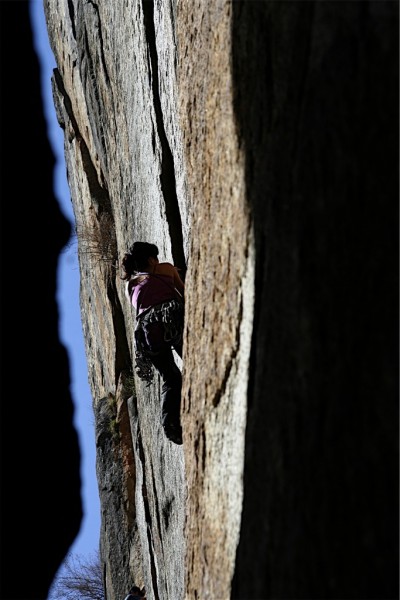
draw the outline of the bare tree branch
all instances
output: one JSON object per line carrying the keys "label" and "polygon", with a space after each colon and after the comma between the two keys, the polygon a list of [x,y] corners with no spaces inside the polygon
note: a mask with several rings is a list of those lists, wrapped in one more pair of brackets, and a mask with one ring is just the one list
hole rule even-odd
{"label": "bare tree branch", "polygon": [[105,600],[103,585],[101,561],[99,551],[87,556],[69,554],[64,561],[62,573],[55,582],[51,591],[51,597],[56,598],[62,598],[65,600]]}

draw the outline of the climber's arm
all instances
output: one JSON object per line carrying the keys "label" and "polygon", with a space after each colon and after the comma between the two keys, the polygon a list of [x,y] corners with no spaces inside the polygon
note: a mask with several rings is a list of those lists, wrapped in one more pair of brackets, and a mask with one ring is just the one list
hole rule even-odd
{"label": "climber's arm", "polygon": [[176,267],[173,267],[174,272],[173,274],[174,280],[174,284],[177,290],[183,295],[184,293],[184,284],[179,275],[178,271]]}
{"label": "climber's arm", "polygon": [[182,296],[184,292],[184,283],[180,277],[178,270],[173,264],[165,262],[167,263],[159,263],[157,266],[157,273],[172,276],[173,280],[174,286]]}

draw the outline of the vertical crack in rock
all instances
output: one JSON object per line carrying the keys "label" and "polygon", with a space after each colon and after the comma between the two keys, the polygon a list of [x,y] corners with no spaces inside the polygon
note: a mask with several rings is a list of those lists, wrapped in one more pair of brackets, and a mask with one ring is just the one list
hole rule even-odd
{"label": "vertical crack in rock", "polygon": [[154,596],[154,600],[159,600],[159,595],[157,581],[157,576],[152,535],[152,521],[148,497],[146,479],[146,472],[145,455],[138,426],[138,431],[137,446],[139,458],[142,464],[143,481],[142,486],[142,496],[145,514],[146,530],[148,542],[149,556],[151,568],[151,574]]}
{"label": "vertical crack in rock", "polygon": [[[93,59],[91,54],[87,30],[85,26],[84,35],[84,39],[85,53],[87,60],[88,77],[93,91],[93,105],[97,106],[98,114],[100,115],[104,113],[104,107],[101,102],[100,93],[97,81],[98,77]],[[101,118],[95,121],[92,125],[93,131],[99,131],[98,140],[102,147],[102,151],[104,155],[107,155],[107,149],[105,143],[105,138],[103,122]],[[86,80],[85,79],[82,73],[82,81]],[[83,62],[81,56],[81,64]]]}
{"label": "vertical crack in rock", "polygon": [[[105,213],[111,217],[112,221],[108,226],[115,229],[110,200],[107,189],[102,186],[99,180],[97,171],[93,163],[88,147],[79,130],[78,124],[74,115],[71,101],[65,89],[59,70],[54,68],[54,80],[58,90],[63,99],[66,112],[70,120],[80,150],[83,167],[85,172],[92,201],[93,201],[97,217]],[[110,278],[107,285],[107,296],[110,302],[116,341],[115,372],[115,380],[117,383],[121,372],[131,368],[131,360],[122,309],[115,286],[115,282],[114,278]],[[113,257],[113,264],[118,256]]]}
{"label": "vertical crack in rock", "polygon": [[171,498],[169,498],[163,507],[162,514],[163,512],[163,517],[165,525],[165,529],[168,529],[169,527],[170,518],[172,509],[172,503],[173,503]]}
{"label": "vertical crack in rock", "polygon": [[201,429],[202,449],[202,470],[203,474],[205,473],[206,461],[207,456],[206,443],[206,435],[204,427],[204,425]]}
{"label": "vertical crack in rock", "polygon": [[115,337],[115,382],[118,382],[121,372],[131,370],[132,366],[132,359],[130,354],[128,340],[126,334],[125,321],[124,323],[123,312],[117,291],[115,287],[115,280],[113,278],[109,280],[107,287],[107,295],[110,302],[112,312],[113,326]]}
{"label": "vertical crack in rock", "polygon": [[68,9],[70,17],[72,30],[75,41],[76,40],[76,36],[75,17],[75,12],[74,5],[72,0],[68,0]]}
{"label": "vertical crack in rock", "polygon": [[156,43],[154,20],[154,0],[142,0],[145,30],[152,75],[152,80],[151,85],[153,93],[153,99],[157,128],[162,150],[160,181],[164,200],[171,241],[172,253],[174,264],[185,271],[186,265],[183,244],[182,225],[176,189],[175,173],[173,155],[168,140],[165,129],[159,90],[158,67],[158,57]]}
{"label": "vertical crack in rock", "polygon": [[176,29],[176,0],[170,0],[170,12],[172,24],[173,43],[173,47],[175,51],[174,54],[174,69],[176,73],[177,65],[177,50]]}
{"label": "vertical crack in rock", "polygon": [[104,50],[104,47],[102,31],[101,22],[98,5],[91,0],[87,3],[93,6],[96,12],[98,20],[98,29],[100,48],[100,53],[101,61],[103,68],[107,85],[110,83],[110,79],[106,65]]}
{"label": "vertical crack in rock", "polygon": [[[61,74],[57,68],[53,70],[54,80],[58,90],[63,99],[66,112],[71,122],[72,127],[80,149],[83,166],[85,171],[91,197],[93,201],[98,216],[103,210],[110,210],[110,200],[108,192],[99,181],[97,171],[91,158],[89,150],[85,141],[80,132],[79,127],[73,112],[71,101],[65,89]],[[65,128],[65,124],[59,124]]]}
{"label": "vertical crack in rock", "polygon": [[153,491],[155,500],[155,504],[156,516],[158,526],[159,534],[160,538],[162,535],[162,531],[161,524],[160,511],[158,498],[157,491],[157,486],[156,481],[154,476],[154,472],[152,469],[152,479]]}

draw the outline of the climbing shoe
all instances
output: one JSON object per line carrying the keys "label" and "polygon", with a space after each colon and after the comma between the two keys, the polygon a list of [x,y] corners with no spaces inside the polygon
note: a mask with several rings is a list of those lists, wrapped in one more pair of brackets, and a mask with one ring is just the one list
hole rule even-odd
{"label": "climbing shoe", "polygon": [[164,431],[167,438],[174,443],[180,445],[183,443],[182,436],[182,429],[180,425],[172,424],[174,423],[167,423],[163,425]]}

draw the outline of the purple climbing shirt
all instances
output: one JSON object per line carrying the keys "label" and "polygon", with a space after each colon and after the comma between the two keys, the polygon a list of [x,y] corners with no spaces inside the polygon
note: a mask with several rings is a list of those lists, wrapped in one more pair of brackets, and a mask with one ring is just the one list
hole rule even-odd
{"label": "purple climbing shirt", "polygon": [[150,273],[146,278],[135,286],[131,287],[133,282],[127,282],[127,294],[130,299],[132,304],[136,310],[136,313],[138,317],[142,312],[151,307],[172,299],[177,298],[179,295],[174,286],[174,281],[172,276],[163,274],[151,275]]}

